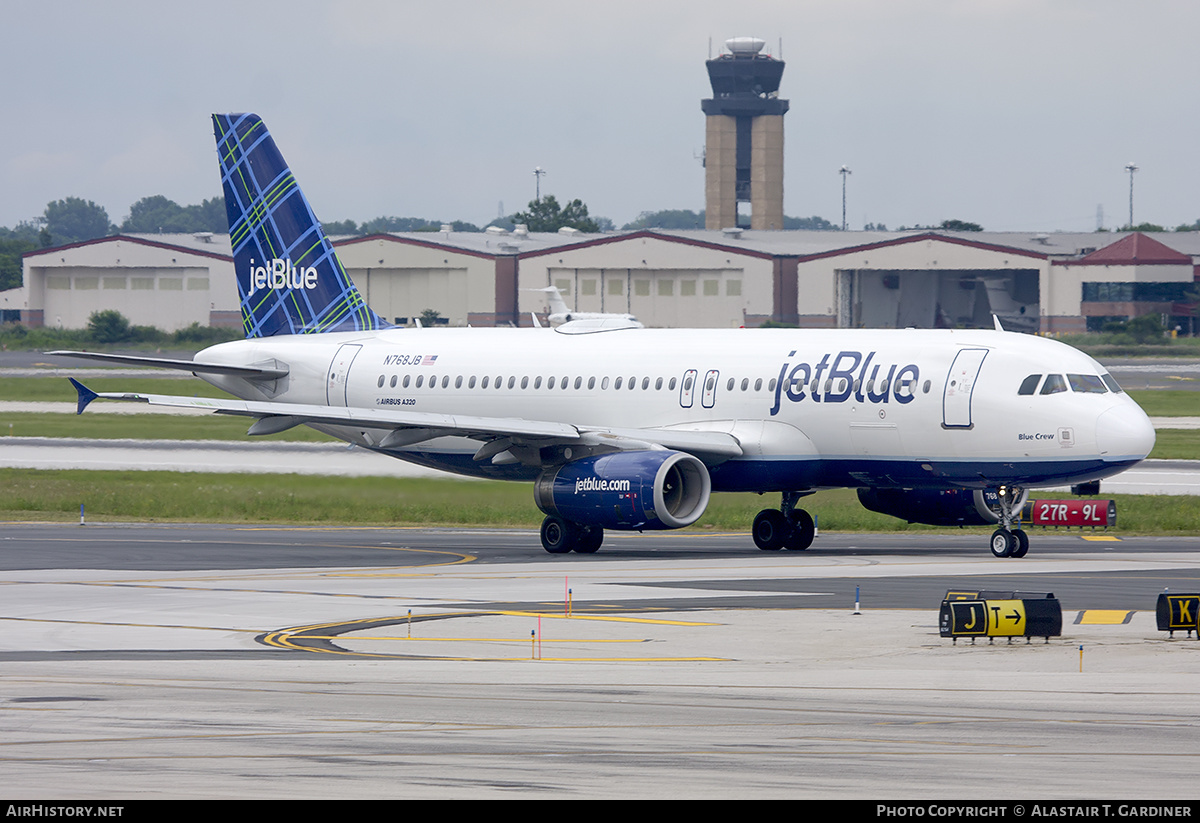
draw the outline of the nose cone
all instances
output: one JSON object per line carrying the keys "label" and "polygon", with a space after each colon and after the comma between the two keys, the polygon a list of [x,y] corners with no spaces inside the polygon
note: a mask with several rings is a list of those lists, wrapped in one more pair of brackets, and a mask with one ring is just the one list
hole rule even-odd
{"label": "nose cone", "polygon": [[1142,460],[1149,454],[1155,443],[1155,433],[1152,423],[1142,409],[1134,403],[1130,402],[1104,412],[1097,420],[1097,443],[1101,454],[1107,461]]}

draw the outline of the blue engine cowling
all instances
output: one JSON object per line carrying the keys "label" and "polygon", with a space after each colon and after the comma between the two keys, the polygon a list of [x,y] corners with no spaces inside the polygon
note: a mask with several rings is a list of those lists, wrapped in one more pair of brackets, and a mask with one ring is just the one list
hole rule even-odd
{"label": "blue engine cowling", "polygon": [[860,488],[857,493],[861,504],[869,510],[903,519],[908,522],[939,526],[989,525],[997,523],[999,519],[994,510],[998,494],[993,490],[980,491],[965,489],[934,490],[912,489]]}
{"label": "blue engine cowling", "polygon": [[707,469],[699,459],[684,453],[666,450],[617,452],[581,459],[544,471],[535,483],[535,503],[544,513],[574,522],[621,530],[652,530],[682,528],[693,523],[703,514],[710,499],[711,482]]}

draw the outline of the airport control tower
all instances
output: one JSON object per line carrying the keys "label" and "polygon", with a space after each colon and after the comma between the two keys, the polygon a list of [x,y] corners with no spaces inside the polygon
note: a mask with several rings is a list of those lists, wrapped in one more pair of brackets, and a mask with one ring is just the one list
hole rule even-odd
{"label": "airport control tower", "polygon": [[701,104],[706,117],[706,229],[722,229],[738,226],[738,203],[750,203],[749,229],[783,229],[783,116],[788,110],[788,101],[777,97],[785,62],[760,53],[765,42],[757,38],[739,37],[725,41],[727,52],[706,63],[714,98],[703,100]]}

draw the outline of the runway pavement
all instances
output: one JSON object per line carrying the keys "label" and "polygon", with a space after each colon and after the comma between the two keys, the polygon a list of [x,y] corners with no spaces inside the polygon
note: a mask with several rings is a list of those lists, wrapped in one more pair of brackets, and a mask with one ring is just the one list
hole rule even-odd
{"label": "runway pavement", "polygon": [[[1037,535],[1027,559],[995,560],[975,533],[912,537],[822,535],[810,552],[756,552],[746,535],[614,535],[597,556],[547,556],[531,531],[7,525],[0,536],[0,771],[9,797],[104,798],[252,797],[543,798],[897,798],[914,800],[1012,798],[1194,798],[1200,642],[1155,631],[1152,609],[1157,591],[1200,588],[1200,539],[1083,540],[1079,535]],[[952,644],[937,634],[937,608],[945,588],[972,585],[1055,591],[1064,606],[1064,635],[1043,643]]]}

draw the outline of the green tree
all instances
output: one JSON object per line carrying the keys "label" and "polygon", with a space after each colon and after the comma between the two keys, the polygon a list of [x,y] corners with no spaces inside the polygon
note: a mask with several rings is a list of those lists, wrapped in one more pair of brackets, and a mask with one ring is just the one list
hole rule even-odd
{"label": "green tree", "polygon": [[525,224],[531,232],[555,232],[562,228],[567,227],[594,234],[599,231],[599,225],[589,217],[587,207],[578,198],[570,202],[565,206],[560,206],[554,195],[547,195],[540,200],[530,201],[527,212],[519,212],[513,215],[514,223]]}
{"label": "green tree", "polygon": [[783,224],[782,228],[785,230],[819,230],[823,231],[836,230],[840,230],[840,226],[835,225],[827,220],[816,215],[804,218],[790,217],[785,215],[783,219]]}
{"label": "green tree", "polygon": [[197,205],[181,206],[163,195],[144,197],[131,206],[130,215],[122,223],[121,230],[125,232],[142,233],[186,233],[201,232],[226,233],[229,229],[223,198],[208,199]]}
{"label": "green tree", "polygon": [[0,227],[0,291],[20,287],[23,282],[23,272],[22,255],[37,248],[37,230],[23,223],[16,231]]}
{"label": "green tree", "polygon": [[113,229],[105,209],[93,202],[73,197],[49,203],[45,210],[44,217],[50,240],[53,245],[60,245],[84,241],[109,235]]}
{"label": "green tree", "polygon": [[361,233],[357,223],[353,220],[342,220],[344,221],[322,222],[321,227],[326,235],[358,235]]}
{"label": "green tree", "polygon": [[89,335],[98,343],[111,343],[122,342],[128,339],[132,333],[129,321],[118,311],[110,309],[93,312],[89,317],[88,328]]}
{"label": "green tree", "polygon": [[984,230],[981,224],[955,219],[950,219],[942,222],[939,227],[944,230],[953,231],[982,232]]}
{"label": "green tree", "polygon": [[1124,226],[1119,230],[1123,231],[1144,232],[1163,232],[1167,230],[1161,225],[1146,222],[1131,226]]}
{"label": "green tree", "polygon": [[641,212],[636,220],[626,224],[622,228],[626,230],[636,230],[652,228],[659,228],[676,230],[693,229],[703,229],[705,225],[705,211],[696,212],[682,209],[662,210],[653,212],[645,211]]}

